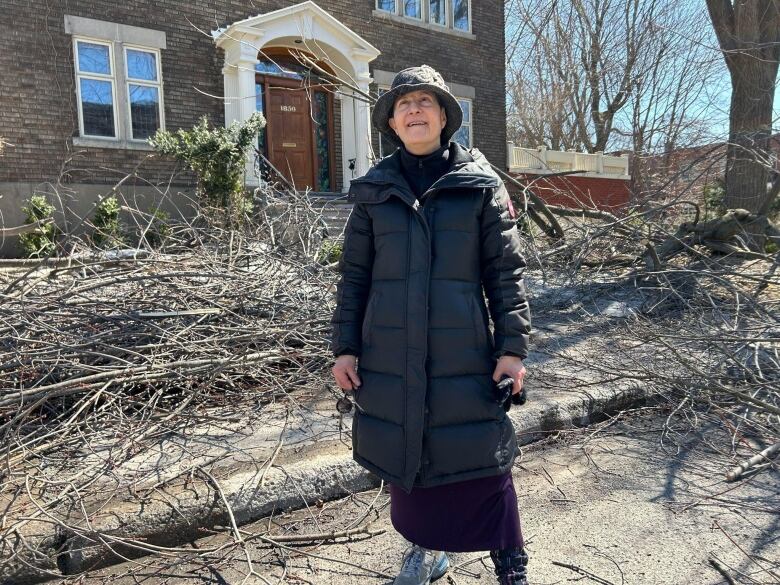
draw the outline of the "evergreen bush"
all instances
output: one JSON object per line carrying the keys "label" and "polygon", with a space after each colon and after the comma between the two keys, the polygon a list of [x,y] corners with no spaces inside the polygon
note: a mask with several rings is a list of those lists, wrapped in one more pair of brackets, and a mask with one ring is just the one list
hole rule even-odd
{"label": "evergreen bush", "polygon": [[265,127],[265,119],[261,114],[256,112],[244,123],[233,122],[228,128],[220,127],[209,128],[208,119],[205,115],[191,130],[179,129],[174,133],[160,130],[148,142],[161,154],[172,156],[185,164],[196,174],[198,182],[198,194],[203,203],[221,208],[239,216],[251,210],[251,195],[244,190],[244,175],[246,167],[247,152],[254,144],[260,131]]}
{"label": "evergreen bush", "polygon": [[[55,251],[55,241],[58,231],[56,224],[52,222],[39,228],[35,231],[19,236],[20,244],[26,256],[30,258],[49,257]],[[54,208],[43,195],[32,195],[21,209],[26,213],[25,223],[32,223],[53,217]]]}
{"label": "evergreen bush", "polygon": [[93,236],[93,241],[96,246],[100,248],[107,249],[121,247],[125,243],[123,238],[121,225],[119,221],[119,216],[120,206],[116,197],[111,196],[102,200],[96,207],[92,223],[95,229]]}

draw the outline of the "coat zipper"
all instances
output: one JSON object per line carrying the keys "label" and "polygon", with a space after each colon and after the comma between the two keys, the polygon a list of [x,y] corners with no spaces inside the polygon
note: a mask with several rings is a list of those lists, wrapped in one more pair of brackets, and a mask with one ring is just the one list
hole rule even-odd
{"label": "coat zipper", "polygon": [[[433,230],[435,207],[430,205],[429,209],[429,214],[426,214],[426,204],[433,194],[437,193],[437,189],[427,191],[421,195],[420,200],[423,201],[421,207],[423,211],[420,215],[424,226],[427,229],[429,245],[428,250],[429,254],[428,269],[426,280],[426,304],[425,308],[426,312],[425,318],[426,328],[426,340],[423,364],[426,378],[426,394],[424,398],[423,425],[423,435],[428,425],[429,412],[427,390],[428,367],[429,363],[428,358],[428,343],[427,334],[430,315],[430,286],[432,267],[434,256],[433,246],[434,234]],[[423,458],[423,464],[421,467],[420,480],[424,481],[428,473],[428,466],[430,462],[427,458],[427,454],[425,450],[428,446],[424,444],[421,454]],[[417,211],[419,214],[419,206]]]}
{"label": "coat zipper", "polygon": [[[421,221],[429,242],[429,252],[428,271],[426,279],[426,301],[425,312],[426,334],[427,336],[427,324],[429,320],[430,285],[433,257],[433,215],[435,212],[435,207],[430,207],[430,225],[428,222],[428,217],[425,212],[425,205],[430,198],[440,189],[430,189],[422,194],[419,199],[415,198],[416,205],[410,205]],[[426,336],[425,351],[423,357],[423,364],[427,382],[428,364],[428,345]],[[427,426],[428,418],[428,413],[427,392],[424,403],[423,420],[423,432]],[[428,462],[421,466],[420,480],[424,481],[426,474]],[[386,201],[393,192],[391,189],[386,195],[379,200],[370,203],[376,204]],[[426,457],[424,444],[423,449],[421,453],[421,457]],[[407,201],[401,196],[402,200]]]}

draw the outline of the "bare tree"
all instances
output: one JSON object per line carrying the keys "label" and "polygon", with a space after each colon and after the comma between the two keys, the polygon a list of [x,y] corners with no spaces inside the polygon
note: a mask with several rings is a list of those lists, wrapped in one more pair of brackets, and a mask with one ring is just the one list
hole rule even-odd
{"label": "bare tree", "polygon": [[769,146],[776,80],[780,58],[780,0],[707,0],[707,7],[720,47],[731,77],[732,91],[730,114],[729,141],[727,152],[725,205],[729,208],[742,208],[760,215],[766,215],[779,188],[767,189],[773,160]]}
{"label": "bare tree", "polygon": [[510,133],[516,140],[530,145],[545,144],[555,149],[574,149],[592,152],[621,147],[641,152],[673,149],[682,141],[690,142],[699,139],[703,125],[702,93],[717,64],[706,45],[708,31],[704,11],[694,6],[681,6],[668,0],[655,0],[619,2],[615,0],[575,0],[565,3],[549,3],[542,0],[507,0],[507,17],[509,24],[508,70],[511,102]]}

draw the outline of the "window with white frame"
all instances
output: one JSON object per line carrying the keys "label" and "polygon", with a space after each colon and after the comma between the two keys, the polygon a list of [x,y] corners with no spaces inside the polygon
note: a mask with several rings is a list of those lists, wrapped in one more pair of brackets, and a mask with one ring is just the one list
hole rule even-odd
{"label": "window with white frame", "polygon": [[472,120],[472,100],[467,98],[462,98],[458,97],[457,100],[463,112],[463,121],[461,126],[453,136],[452,140],[467,148],[471,148],[473,145]]}
{"label": "window with white frame", "polygon": [[120,43],[87,38],[74,37],[74,58],[77,82],[80,136],[84,138],[97,138],[127,141],[144,141],[153,136],[158,129],[164,128],[163,118],[160,49],[130,46]]}
{"label": "window with white frame", "polygon": [[452,9],[453,17],[453,28],[464,31],[471,31],[471,0],[452,0],[453,11]]}
{"label": "window with white frame", "polygon": [[126,80],[129,116],[129,138],[133,140],[145,140],[151,137],[162,127],[161,112],[161,78],[159,52],[155,50],[132,47],[125,47]]}
{"label": "window with white frame", "polygon": [[422,20],[422,0],[401,0],[403,5],[403,11],[402,15],[411,18]]}
{"label": "window with white frame", "polygon": [[376,0],[376,10],[397,16],[424,22],[463,32],[471,33],[471,0]]}
{"label": "window with white frame", "polygon": [[430,23],[447,27],[447,8],[448,0],[428,0],[429,10],[428,14],[429,18],[428,19]]}
{"label": "window with white frame", "polygon": [[112,44],[103,42],[75,39],[75,64],[77,79],[77,91],[79,106],[80,135],[88,137],[116,138],[118,134],[116,111],[116,80]]}

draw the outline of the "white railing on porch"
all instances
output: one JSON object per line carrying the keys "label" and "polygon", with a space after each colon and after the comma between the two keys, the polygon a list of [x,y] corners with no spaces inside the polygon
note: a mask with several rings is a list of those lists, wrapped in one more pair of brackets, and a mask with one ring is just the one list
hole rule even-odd
{"label": "white railing on porch", "polygon": [[509,171],[520,173],[545,174],[566,171],[584,171],[583,176],[600,176],[606,178],[629,179],[629,160],[626,155],[616,156],[605,155],[600,152],[591,154],[572,151],[562,151],[550,150],[543,146],[534,149],[516,146],[510,141],[507,145],[507,156]]}

